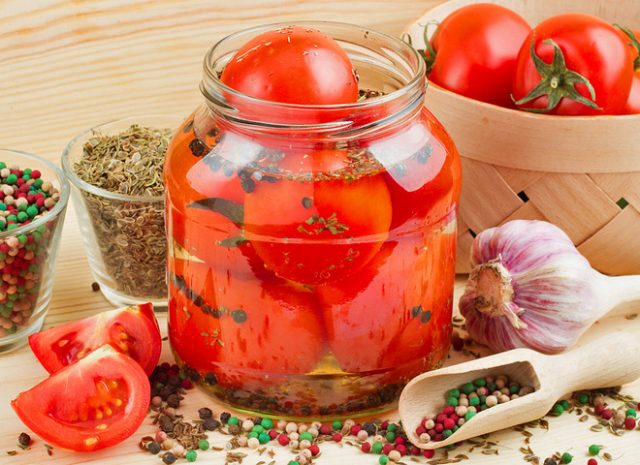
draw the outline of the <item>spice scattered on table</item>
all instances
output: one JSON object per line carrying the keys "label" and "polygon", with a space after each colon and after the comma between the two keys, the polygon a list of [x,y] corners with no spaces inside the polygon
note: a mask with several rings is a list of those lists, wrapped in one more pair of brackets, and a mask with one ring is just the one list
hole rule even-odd
{"label": "spice scattered on table", "polygon": [[24,432],[19,435],[18,440],[18,444],[22,449],[26,448],[30,446],[32,442],[32,438],[26,433],[25,434]]}
{"label": "spice scattered on table", "polygon": [[427,443],[431,441],[441,441],[449,437],[478,413],[492,407],[515,399],[521,396],[534,392],[534,388],[530,386],[521,386],[504,375],[494,376],[489,375],[467,383],[457,388],[453,388],[446,393],[445,397],[446,403],[441,412],[434,415],[425,417],[415,431],[421,443]]}
{"label": "spice scattered on table", "polygon": [[37,220],[52,210],[60,198],[60,192],[48,181],[42,179],[40,171],[28,168],[10,167],[4,162],[0,162],[0,233],[4,234],[0,239],[0,338],[12,334],[22,327],[26,326],[36,306],[40,284],[48,253],[49,239],[57,222],[55,217],[48,222],[14,235],[10,233]]}
{"label": "spice scattered on table", "polygon": [[[166,292],[165,272],[166,260],[166,243],[164,227],[164,203],[161,198],[154,201],[127,201],[109,198],[83,190],[82,192],[106,269],[118,291],[130,296],[145,298],[165,298]],[[162,172],[166,150],[171,136],[171,130],[144,127],[132,124],[127,130],[115,135],[108,135],[97,132],[83,145],[83,157],[75,163],[73,168],[78,177],[89,184],[116,194],[157,198],[163,196],[164,188]]]}

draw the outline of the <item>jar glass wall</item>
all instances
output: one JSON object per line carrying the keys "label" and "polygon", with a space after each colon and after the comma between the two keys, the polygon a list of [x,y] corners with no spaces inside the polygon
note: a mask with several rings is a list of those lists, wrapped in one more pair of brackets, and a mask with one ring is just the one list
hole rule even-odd
{"label": "jar glass wall", "polygon": [[268,415],[295,417],[358,415],[391,408],[404,384],[417,374],[441,365],[450,344],[456,233],[455,228],[456,205],[460,188],[460,166],[455,147],[444,130],[424,106],[424,62],[412,48],[398,39],[360,27],[336,23],[304,23],[333,37],[347,52],[358,72],[360,89],[375,90],[384,95],[350,104],[317,106],[273,103],[249,97],[225,86],[217,77],[235,51],[252,37],[285,25],[271,25],[237,33],[218,43],[207,55],[202,89],[206,102],[183,123],[170,145],[165,166],[169,278],[169,336],[177,359],[215,395],[237,408]]}

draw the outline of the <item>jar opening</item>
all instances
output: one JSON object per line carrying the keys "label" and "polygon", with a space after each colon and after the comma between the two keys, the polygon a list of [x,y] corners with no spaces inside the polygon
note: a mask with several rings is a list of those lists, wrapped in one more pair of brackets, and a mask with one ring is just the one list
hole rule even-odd
{"label": "jar opening", "polygon": [[334,38],[347,53],[358,73],[361,88],[382,91],[384,95],[347,104],[313,105],[282,103],[255,98],[234,89],[221,82],[219,75],[238,49],[254,37],[268,31],[276,30],[292,25],[288,23],[271,24],[238,32],[224,38],[211,48],[204,59],[204,71],[201,90],[211,108],[227,120],[237,123],[274,128],[285,127],[289,130],[307,130],[311,127],[326,131],[362,129],[373,124],[378,125],[384,122],[395,121],[421,106],[424,98],[425,82],[425,62],[410,45],[395,37],[362,27],[343,23],[315,22],[298,22],[294,24],[317,29]]}

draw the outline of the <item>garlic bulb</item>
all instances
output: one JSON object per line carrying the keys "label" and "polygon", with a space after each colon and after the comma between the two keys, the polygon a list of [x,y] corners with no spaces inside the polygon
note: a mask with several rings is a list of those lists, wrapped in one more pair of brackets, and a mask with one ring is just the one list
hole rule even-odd
{"label": "garlic bulb", "polygon": [[574,344],[580,336],[594,321],[615,309],[619,312],[625,311],[623,304],[640,300],[640,276],[610,277],[601,274],[592,268],[563,231],[550,223],[539,221],[516,220],[484,231],[475,238],[472,249],[472,271],[459,305],[462,314],[466,319],[466,327],[471,337],[498,352],[524,346],[546,353],[558,353]]}

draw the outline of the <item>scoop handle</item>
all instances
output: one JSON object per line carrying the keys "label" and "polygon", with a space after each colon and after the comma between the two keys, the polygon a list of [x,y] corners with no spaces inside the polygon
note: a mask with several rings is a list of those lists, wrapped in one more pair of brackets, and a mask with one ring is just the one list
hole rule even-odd
{"label": "scoop handle", "polygon": [[578,390],[588,390],[623,385],[634,381],[640,378],[640,338],[628,332],[619,331],[609,334],[585,345],[574,349],[563,354],[545,357],[545,383],[555,383],[559,396]]}

